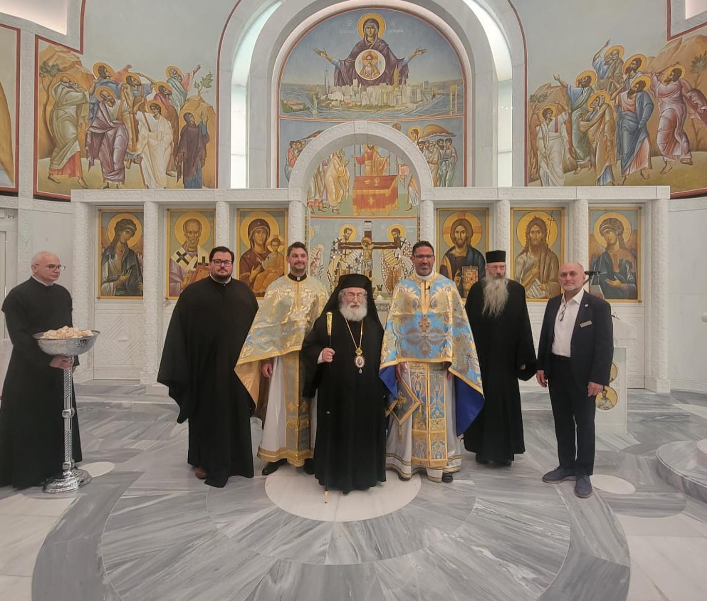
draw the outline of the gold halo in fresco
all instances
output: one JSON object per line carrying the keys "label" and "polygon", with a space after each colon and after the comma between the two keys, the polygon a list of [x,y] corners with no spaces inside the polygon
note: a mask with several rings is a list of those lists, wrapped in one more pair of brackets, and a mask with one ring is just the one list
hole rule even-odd
{"label": "gold halo in fresco", "polygon": [[615,381],[618,375],[618,368],[616,364],[612,362],[612,364],[610,370],[610,382],[611,382]]}
{"label": "gold halo in fresco", "polygon": [[158,81],[153,84],[152,88],[157,91],[158,94],[159,92],[160,87],[163,87],[169,91],[170,93],[173,92],[171,85],[164,81]]}
{"label": "gold halo in fresco", "polygon": [[595,401],[597,410],[604,411],[609,411],[616,406],[618,399],[617,392],[612,388],[608,386],[605,386],[602,392],[597,395]]}
{"label": "gold halo in fresco", "polygon": [[472,227],[473,233],[469,244],[474,247],[477,247],[481,239],[483,227],[478,217],[469,212],[460,211],[460,212],[451,213],[445,221],[442,228],[442,232],[443,238],[448,247],[454,247],[455,246],[451,236],[452,232],[451,233],[452,224],[459,219],[466,219]]}
{"label": "gold halo in fresco", "polygon": [[650,89],[651,83],[650,77],[646,75],[642,75],[642,76],[637,77],[632,81],[631,86],[631,87],[635,87],[638,81],[645,81],[645,86],[644,91]]}
{"label": "gold halo in fresco", "polygon": [[109,78],[113,78],[115,73],[113,69],[107,64],[102,62],[98,62],[93,65],[93,73],[96,78],[100,77],[99,76],[98,71],[99,67],[103,66],[108,74]]}
{"label": "gold halo in fresco", "polygon": [[608,212],[601,215],[595,222],[593,233],[597,242],[601,243],[603,236],[601,236],[600,229],[601,224],[608,218],[616,218],[621,222],[624,228],[623,237],[624,244],[627,244],[630,239],[633,228],[628,218],[623,214],[616,212]]}
{"label": "gold halo in fresco", "polygon": [[269,238],[280,234],[279,225],[276,219],[271,214],[261,211],[250,212],[246,217],[244,217],[239,226],[239,232],[240,240],[246,248],[250,248],[251,244],[248,235],[248,229],[252,221],[256,219],[262,219],[267,223],[270,229]]}
{"label": "gold halo in fresco", "polygon": [[417,133],[417,140],[422,134],[422,129],[418,126],[413,126],[409,128],[407,132],[407,136],[412,140],[413,140],[413,136],[412,138],[413,133]]}
{"label": "gold halo in fresco", "polygon": [[612,52],[617,51],[619,56],[619,58],[623,58],[625,50],[623,46],[621,45],[614,45],[607,49],[604,54],[605,57],[608,57]]}
{"label": "gold halo in fresco", "polygon": [[143,230],[142,225],[137,217],[131,213],[119,213],[111,218],[107,226],[106,231],[109,245],[112,241],[115,234],[115,226],[118,221],[126,218],[131,220],[136,225],[136,232],[128,241],[128,246],[132,248],[137,245],[141,239]]}
{"label": "gold halo in fresco", "polygon": [[394,241],[394,237],[392,233],[393,229],[398,229],[400,232],[400,238],[404,238],[406,236],[406,232],[405,227],[399,224],[394,224],[389,227],[387,231],[389,241]]}
{"label": "gold halo in fresco", "polygon": [[201,213],[192,211],[184,213],[177,218],[174,228],[174,235],[181,245],[185,242],[185,235],[183,229],[185,222],[190,219],[195,219],[199,221],[201,225],[201,233],[199,241],[199,245],[208,240],[211,233],[211,226],[207,217]]}
{"label": "gold halo in fresco", "polygon": [[585,70],[578,75],[576,79],[576,84],[579,85],[580,80],[586,76],[590,77],[590,81],[589,85],[592,86],[596,83],[597,75],[595,71],[591,70]]}
{"label": "gold halo in fresco", "polygon": [[277,240],[279,243],[279,252],[284,246],[284,239],[279,235],[273,235],[269,240],[266,246],[272,252],[274,252],[272,246],[273,241]]}
{"label": "gold halo in fresco", "polygon": [[631,56],[625,61],[624,66],[624,71],[625,73],[628,66],[632,61],[637,59],[639,60],[639,64],[636,71],[641,71],[645,66],[647,62],[647,57],[643,54],[638,53]]}
{"label": "gold halo in fresco", "polygon": [[384,19],[379,14],[375,13],[366,13],[359,19],[358,24],[358,32],[361,38],[364,38],[364,25],[367,20],[372,19],[378,22],[379,27],[377,36],[379,38],[383,37],[386,28],[386,24]]}
{"label": "gold halo in fresco", "polygon": [[549,248],[554,244],[558,236],[558,226],[556,221],[551,215],[544,211],[529,211],[519,220],[516,231],[517,238],[523,247],[527,246],[526,233],[527,224],[536,217],[540,218],[545,222],[547,229],[547,244]]}
{"label": "gold halo in fresco", "polygon": [[543,118],[544,112],[549,109],[551,112],[552,118],[555,118],[557,115],[557,108],[555,104],[554,103],[550,103],[543,106],[538,113],[541,118]]}
{"label": "gold halo in fresco", "polygon": [[182,73],[182,70],[177,67],[173,65],[171,65],[166,68],[165,72],[166,76],[169,79],[171,77],[170,72],[173,70],[177,72],[181,77]]}
{"label": "gold halo in fresco", "polygon": [[352,224],[344,224],[339,230],[339,238],[343,239],[344,237],[344,230],[347,229],[351,229],[352,231],[351,237],[350,237],[349,241],[354,241],[357,235],[357,228]]}
{"label": "gold halo in fresco", "polygon": [[598,98],[601,97],[604,99],[604,103],[606,104],[610,103],[610,96],[608,92],[604,90],[601,90],[591,95],[588,101],[587,106],[591,107],[592,103]]}
{"label": "gold halo in fresco", "polygon": [[679,78],[683,77],[685,73],[685,68],[679,63],[675,65],[666,69],[663,78],[663,82],[665,83],[667,79],[667,78],[674,70],[678,70],[680,73]]}
{"label": "gold halo in fresco", "polygon": [[96,89],[95,96],[99,99],[102,92],[108,94],[115,102],[117,99],[115,93],[109,87],[105,86],[100,86]]}

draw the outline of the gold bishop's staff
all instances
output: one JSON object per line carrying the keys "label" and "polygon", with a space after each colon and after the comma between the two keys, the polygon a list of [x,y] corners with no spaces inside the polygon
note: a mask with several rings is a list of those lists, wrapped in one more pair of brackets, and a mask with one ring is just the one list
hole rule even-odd
{"label": "gold bishop's staff", "polygon": [[[327,408],[326,412],[327,420],[327,450],[325,474],[325,487],[324,496],[325,504],[328,503],[328,497],[329,493],[328,488],[330,459],[331,449],[330,450],[331,436],[330,410],[329,405],[332,399],[327,399]],[[329,348],[331,348],[332,340],[332,325],[333,315],[331,311],[326,313],[327,327],[327,332],[329,343]]]}

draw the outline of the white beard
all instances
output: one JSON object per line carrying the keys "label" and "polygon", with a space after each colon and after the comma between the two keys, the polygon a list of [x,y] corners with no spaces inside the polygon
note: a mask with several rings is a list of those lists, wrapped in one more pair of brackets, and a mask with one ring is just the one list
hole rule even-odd
{"label": "white beard", "polygon": [[344,318],[348,321],[360,322],[366,317],[367,313],[367,301],[363,300],[357,308],[353,308],[349,305],[347,305],[343,302],[341,303],[339,308],[340,312]]}
{"label": "white beard", "polygon": [[483,281],[483,290],[484,302],[482,314],[492,317],[497,317],[504,309],[508,299],[509,294],[508,289],[508,277],[496,278],[488,275]]}

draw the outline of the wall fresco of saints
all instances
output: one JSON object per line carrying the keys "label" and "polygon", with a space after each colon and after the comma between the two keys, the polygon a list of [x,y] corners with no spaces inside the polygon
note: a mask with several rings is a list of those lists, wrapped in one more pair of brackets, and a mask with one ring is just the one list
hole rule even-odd
{"label": "wall fresco of saints", "polygon": [[[400,131],[418,146],[429,166],[435,187],[463,186],[465,182],[465,82],[458,56],[447,39],[434,27],[420,18],[399,10],[380,9],[375,12],[356,10],[341,13],[320,22],[304,34],[290,52],[283,67],[280,80],[280,92],[278,164],[278,186],[286,186],[298,157],[307,144],[328,127],[352,120],[364,120],[382,122]],[[405,164],[393,157],[384,165],[386,155],[378,149],[361,148],[332,155],[321,167],[308,200],[316,207],[337,209],[346,195],[352,195],[355,178],[363,167],[365,173],[390,176],[396,180],[401,203],[414,206],[418,198],[418,187]]]}
{"label": "wall fresco of saints", "polygon": [[37,45],[36,183],[35,193],[42,196],[70,198],[71,189],[144,188],[155,189],[176,188],[195,189],[216,187],[216,113],[206,98],[214,83],[212,72],[204,73],[199,64],[189,70],[173,65],[165,65],[162,73],[157,74],[130,64],[119,66],[100,61],[83,63],[84,57],[62,46],[38,38]]}

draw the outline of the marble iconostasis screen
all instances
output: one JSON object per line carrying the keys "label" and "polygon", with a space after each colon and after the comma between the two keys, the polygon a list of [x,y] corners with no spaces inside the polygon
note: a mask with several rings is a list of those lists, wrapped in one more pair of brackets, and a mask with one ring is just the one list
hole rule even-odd
{"label": "marble iconostasis screen", "polygon": [[0,25],[0,80],[0,192],[17,192],[18,113],[20,33],[16,28]]}
{"label": "marble iconostasis screen", "polygon": [[80,188],[183,189],[216,188],[216,113],[211,103],[214,96],[214,75],[199,65],[156,65],[152,54],[134,57],[132,64],[112,64],[109,57],[97,56],[89,58],[63,46],[37,37],[36,82],[35,193],[40,196],[69,199],[71,190]]}
{"label": "marble iconostasis screen", "polygon": [[[407,136],[417,145],[429,164],[435,187],[457,187],[465,185],[466,114],[465,105],[467,88],[459,57],[447,38],[431,24],[414,15],[400,10],[376,9],[375,11],[355,10],[340,13],[319,22],[306,32],[290,50],[280,74],[278,126],[278,186],[286,186],[298,156],[308,143],[328,127],[352,120],[377,121],[391,126]],[[395,193],[402,205],[416,204],[417,185],[404,162],[393,156],[383,165],[388,153],[381,153],[381,160],[362,158],[365,153],[375,149],[355,147],[333,153],[321,166],[320,181],[313,181],[308,200],[318,212],[331,214],[352,196],[357,187],[356,178],[365,175],[384,175],[393,177],[397,186]]]}

